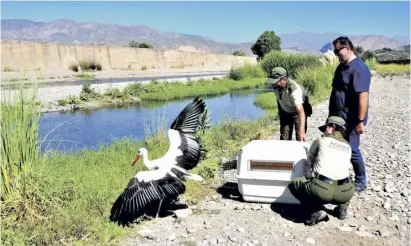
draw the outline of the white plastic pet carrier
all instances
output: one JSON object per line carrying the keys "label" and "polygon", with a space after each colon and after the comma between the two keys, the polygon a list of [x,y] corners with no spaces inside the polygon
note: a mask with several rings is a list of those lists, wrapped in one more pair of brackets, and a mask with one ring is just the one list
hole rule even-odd
{"label": "white plastic pet carrier", "polygon": [[299,202],[290,192],[287,187],[292,178],[307,176],[311,176],[309,165],[307,161],[309,144],[305,142],[293,141],[269,140],[254,140],[244,146],[238,156],[237,163],[237,174],[238,188],[244,200],[250,202],[275,203],[280,203],[299,204]]}

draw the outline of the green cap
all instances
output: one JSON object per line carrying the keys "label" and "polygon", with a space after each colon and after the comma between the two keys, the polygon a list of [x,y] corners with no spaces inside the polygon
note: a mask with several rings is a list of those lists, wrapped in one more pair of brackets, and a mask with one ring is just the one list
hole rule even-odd
{"label": "green cap", "polygon": [[327,118],[325,125],[319,127],[319,129],[322,133],[323,132],[326,130],[328,124],[335,124],[345,128],[346,127],[346,123],[345,120],[340,117],[336,116],[331,116]]}
{"label": "green cap", "polygon": [[285,77],[287,75],[287,71],[282,67],[276,67],[272,69],[270,77],[268,80],[268,83],[275,84],[279,82],[281,78]]}

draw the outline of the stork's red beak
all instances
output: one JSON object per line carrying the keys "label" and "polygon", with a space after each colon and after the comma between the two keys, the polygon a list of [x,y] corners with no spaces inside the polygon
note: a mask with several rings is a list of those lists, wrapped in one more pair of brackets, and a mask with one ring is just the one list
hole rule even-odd
{"label": "stork's red beak", "polygon": [[139,160],[140,156],[138,155],[136,155],[136,157],[134,161],[133,160],[132,165],[133,167],[138,160]]}

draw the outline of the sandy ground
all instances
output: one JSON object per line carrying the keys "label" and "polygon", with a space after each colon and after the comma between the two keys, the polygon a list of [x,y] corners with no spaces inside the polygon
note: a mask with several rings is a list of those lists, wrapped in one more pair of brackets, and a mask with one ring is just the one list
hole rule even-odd
{"label": "sandy ground", "polygon": [[[216,192],[194,206],[188,208],[193,214],[183,218],[177,218],[170,216],[147,222],[136,228],[135,235],[119,243],[124,246],[139,245],[290,245],[294,246],[311,245],[365,245],[386,245],[401,246],[410,245],[410,208],[411,194],[409,190],[411,182],[410,164],[410,76],[396,76],[391,78],[373,77],[370,96],[369,123],[364,134],[361,138],[361,150],[365,159],[369,188],[365,192],[355,195],[351,201],[348,218],[342,221],[330,215],[330,220],[312,227],[306,226],[297,219],[298,207],[274,206],[270,204],[248,203],[241,200],[236,194],[228,197]],[[324,102],[314,107],[314,113],[308,121],[308,134],[310,141],[321,134],[316,127],[324,123],[327,115],[328,102]],[[279,132],[272,137],[279,140]],[[403,100],[399,106],[399,99]]]}

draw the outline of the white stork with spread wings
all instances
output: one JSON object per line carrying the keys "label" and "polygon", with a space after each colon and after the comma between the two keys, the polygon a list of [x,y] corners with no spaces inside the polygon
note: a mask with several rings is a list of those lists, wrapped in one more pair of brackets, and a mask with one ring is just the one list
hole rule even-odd
{"label": "white stork with spread wings", "polygon": [[111,210],[110,221],[116,221],[122,225],[127,224],[144,215],[147,210],[159,203],[156,218],[158,217],[163,200],[167,200],[172,199],[185,192],[186,188],[182,181],[189,179],[199,181],[204,180],[201,176],[187,172],[198,164],[204,150],[200,145],[198,139],[193,135],[197,130],[200,117],[204,112],[206,107],[205,103],[202,99],[196,98],[183,109],[171,125],[168,131],[168,136],[170,143],[167,153],[161,158],[153,160],[148,160],[148,153],[146,148],[139,149],[136,158],[131,165],[134,165],[142,156],[144,164],[150,171],[140,171],[130,180],[126,188],[119,196],[113,205]]}

